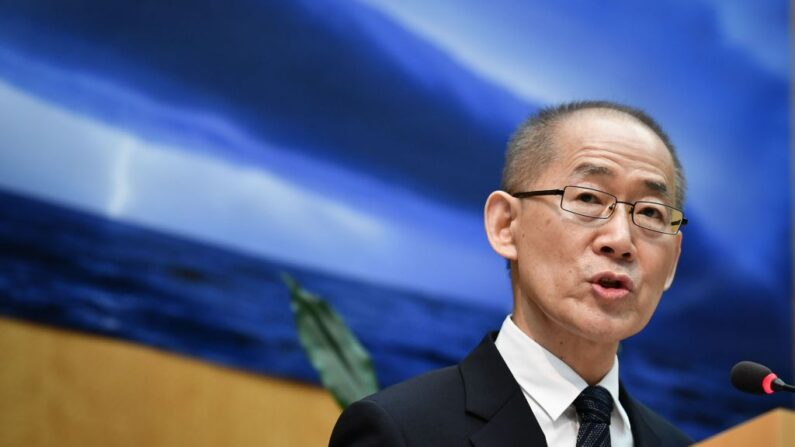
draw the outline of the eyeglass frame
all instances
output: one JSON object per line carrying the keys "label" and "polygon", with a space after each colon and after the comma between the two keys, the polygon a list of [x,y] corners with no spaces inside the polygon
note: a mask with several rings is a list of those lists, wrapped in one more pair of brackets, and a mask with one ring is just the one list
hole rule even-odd
{"label": "eyeglass frame", "polygon": [[[615,211],[617,204],[622,203],[630,206],[630,214],[632,223],[640,228],[662,234],[673,235],[680,233],[681,229],[689,222],[684,216],[684,212],[680,209],[672,206],[657,202],[640,200],[634,202],[620,201],[617,196],[610,193],[593,188],[574,185],[567,185],[561,189],[526,191],[510,193],[511,196],[520,199],[539,196],[556,195],[560,195],[561,199],[559,205],[562,210],[580,216],[596,219],[609,219]],[[603,217],[586,215],[569,210],[563,207],[564,190],[571,187],[593,191],[607,195],[613,198],[615,203],[611,207],[607,207],[610,211],[608,215]],[[667,207],[682,213],[681,223],[674,233],[660,231],[642,226],[635,222],[635,218],[634,209],[638,203],[648,203]]]}

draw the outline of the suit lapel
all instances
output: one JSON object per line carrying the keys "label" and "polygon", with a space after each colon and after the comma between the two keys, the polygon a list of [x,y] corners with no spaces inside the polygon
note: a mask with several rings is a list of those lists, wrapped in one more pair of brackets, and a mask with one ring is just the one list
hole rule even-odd
{"label": "suit lapel", "polygon": [[477,447],[503,446],[508,445],[546,446],[545,438],[520,388],[507,367],[494,344],[496,333],[490,333],[471,354],[461,362],[460,367],[466,394],[466,407],[468,414],[484,421],[484,425],[470,437],[470,441]]}
{"label": "suit lapel", "polygon": [[659,437],[645,415],[643,409],[639,403],[627,393],[622,383],[619,383],[619,399],[628,416],[630,422],[633,439],[634,447],[660,447]]}
{"label": "suit lapel", "polygon": [[516,445],[531,446],[547,446],[545,438],[523,395],[520,390],[512,396],[497,413],[492,416],[481,429],[471,436],[470,440],[475,447],[500,447]]}

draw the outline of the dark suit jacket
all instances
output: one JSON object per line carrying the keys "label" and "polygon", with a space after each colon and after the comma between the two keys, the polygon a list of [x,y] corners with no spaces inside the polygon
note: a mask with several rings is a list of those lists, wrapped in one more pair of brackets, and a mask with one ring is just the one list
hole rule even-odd
{"label": "dark suit jacket", "polygon": [[[340,417],[331,436],[330,447],[396,446],[408,447],[421,446],[474,446],[479,447],[546,446],[545,438],[521,390],[495,346],[496,333],[491,333],[458,365],[430,372],[393,386],[350,405]],[[692,441],[679,430],[630,396],[621,385],[620,400],[629,417],[635,447],[657,446],[670,447],[690,445]]]}

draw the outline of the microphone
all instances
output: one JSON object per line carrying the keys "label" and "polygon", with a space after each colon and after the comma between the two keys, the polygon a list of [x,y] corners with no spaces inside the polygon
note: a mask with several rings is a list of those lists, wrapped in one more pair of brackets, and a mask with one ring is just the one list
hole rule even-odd
{"label": "microphone", "polygon": [[741,361],[732,368],[730,375],[733,386],[742,391],[755,394],[772,394],[778,391],[784,391],[795,392],[795,386],[789,385],[782,381],[778,376],[765,366],[751,361]]}

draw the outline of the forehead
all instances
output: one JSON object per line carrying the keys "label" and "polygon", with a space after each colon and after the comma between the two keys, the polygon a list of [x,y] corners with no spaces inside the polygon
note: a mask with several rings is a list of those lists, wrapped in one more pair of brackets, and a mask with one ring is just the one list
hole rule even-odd
{"label": "forehead", "polygon": [[674,169],[672,156],[663,142],[653,131],[633,117],[614,111],[586,110],[577,112],[557,125],[553,136],[556,158],[542,176],[548,180],[565,180],[574,181],[595,178],[615,179],[630,181],[646,187],[656,193],[673,196],[674,190]]}

